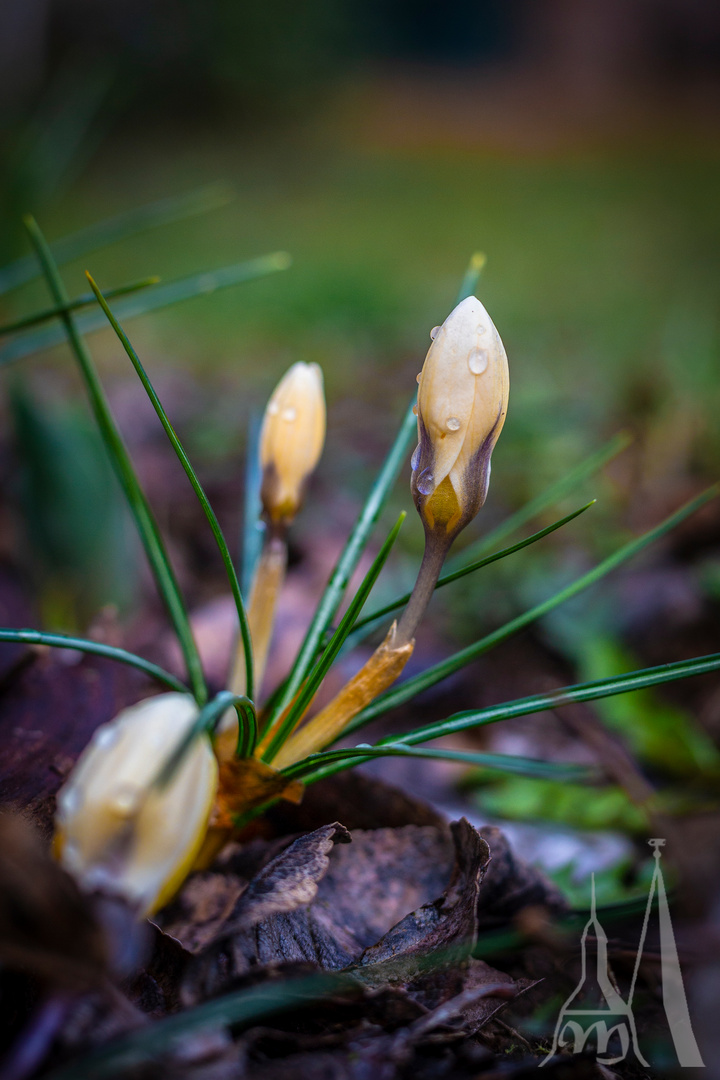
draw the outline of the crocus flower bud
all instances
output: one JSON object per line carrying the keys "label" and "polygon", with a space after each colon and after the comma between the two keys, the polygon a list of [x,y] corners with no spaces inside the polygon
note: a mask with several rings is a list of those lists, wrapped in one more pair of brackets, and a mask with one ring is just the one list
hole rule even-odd
{"label": "crocus flower bud", "polygon": [[174,894],[190,870],[203,841],[217,790],[218,768],[208,737],[201,735],[194,740],[165,784],[156,782],[162,768],[198,717],[198,706],[189,694],[163,693],[122,711],[114,720],[99,727],[58,796],[55,849],[64,868],[88,891],[99,890],[121,896],[143,916],[163,906]]}
{"label": "crocus flower bud", "polygon": [[263,473],[261,494],[264,510],[271,522],[288,524],[294,518],[301,504],[305,486],[320,457],[324,445],[326,418],[322,372],[318,365],[297,362],[288,371],[275,389],[266,408],[260,438],[260,457]]}
{"label": "crocus flower bud", "polygon": [[442,325],[431,332],[432,342],[420,375],[417,410],[419,444],[412,457],[412,494],[427,533],[451,540],[471,521],[485,501],[490,475],[490,458],[504,422],[507,408],[509,382],[507,358],[501,339],[485,308],[473,295],[456,306]]}

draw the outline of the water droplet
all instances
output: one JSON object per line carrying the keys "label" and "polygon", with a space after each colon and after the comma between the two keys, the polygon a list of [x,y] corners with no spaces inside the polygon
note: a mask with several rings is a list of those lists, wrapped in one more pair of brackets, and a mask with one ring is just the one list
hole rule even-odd
{"label": "water droplet", "polygon": [[418,409],[417,405],[414,405],[412,411],[415,416],[419,415],[418,414]]}
{"label": "water droplet", "polygon": [[76,844],[67,840],[63,845],[61,855],[62,861],[66,866],[79,867],[80,863],[80,855],[79,850]]}
{"label": "water droplet", "polygon": [[277,415],[279,412],[279,405],[275,402],[269,402],[267,409],[268,415],[273,416]]}
{"label": "water droplet", "polygon": [[80,795],[76,788],[72,788],[61,793],[58,798],[59,807],[63,815],[73,815],[77,810],[80,803]]}
{"label": "water droplet", "polygon": [[417,481],[417,488],[420,493],[424,495],[428,495],[432,493],[435,486],[433,472],[429,469],[425,469]]}
{"label": "water droplet", "polygon": [[416,378],[416,382],[419,384],[421,380],[422,372],[421,372],[417,374]]}
{"label": "water droplet", "polygon": [[139,792],[135,785],[125,784],[118,787],[112,795],[110,801],[112,809],[120,816],[127,817],[131,815],[137,807]]}
{"label": "water droplet", "polygon": [[446,421],[446,426],[449,430],[454,432],[459,430],[461,426],[460,420],[456,417],[449,417]]}
{"label": "water droplet", "polygon": [[468,365],[471,372],[475,375],[480,375],[487,369],[488,363],[488,353],[485,348],[477,347],[471,350],[468,359]]}
{"label": "water droplet", "polygon": [[484,486],[482,500],[485,501],[488,492],[491,473],[491,463],[492,462],[488,461],[485,475],[484,480]]}
{"label": "water droplet", "polygon": [[433,327],[430,332],[430,336],[431,340],[434,340],[441,328],[442,327],[438,325],[438,326]]}
{"label": "water droplet", "polygon": [[113,727],[107,726],[99,729],[96,734],[94,740],[95,746],[100,749],[106,750],[116,743],[119,736],[117,729]]}
{"label": "water droplet", "polygon": [[413,452],[410,463],[412,471],[415,471],[419,464],[421,448],[419,443]]}
{"label": "water droplet", "polygon": [[282,415],[282,419],[287,422],[293,422],[296,418],[297,414],[295,408],[290,407],[283,410]]}

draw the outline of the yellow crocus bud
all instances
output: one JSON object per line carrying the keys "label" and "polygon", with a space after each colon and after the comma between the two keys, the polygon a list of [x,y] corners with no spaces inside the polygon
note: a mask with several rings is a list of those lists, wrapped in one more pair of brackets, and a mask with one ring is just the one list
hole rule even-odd
{"label": "yellow crocus bud", "polygon": [[264,511],[272,523],[289,524],[299,510],[307,480],[317,464],[324,445],[326,418],[322,372],[318,365],[297,362],[287,372],[275,389],[266,408],[260,438],[260,459],[263,472],[261,495]]}
{"label": "yellow crocus bud", "polygon": [[161,769],[198,717],[198,706],[190,694],[166,693],[141,702],[123,711],[112,721],[99,727],[58,796],[55,849],[64,868],[88,891],[99,890],[122,896],[143,916],[163,906],[172,897],[191,868],[204,839],[217,788],[219,771],[208,737],[200,734],[190,745],[166,784],[156,783]]}
{"label": "yellow crocus bud", "polygon": [[442,325],[431,332],[432,342],[420,375],[417,410],[419,444],[412,457],[412,494],[427,532],[450,541],[473,519],[485,501],[490,475],[490,458],[506,417],[509,383],[507,357],[500,337],[486,310],[477,298],[470,296],[457,305]]}

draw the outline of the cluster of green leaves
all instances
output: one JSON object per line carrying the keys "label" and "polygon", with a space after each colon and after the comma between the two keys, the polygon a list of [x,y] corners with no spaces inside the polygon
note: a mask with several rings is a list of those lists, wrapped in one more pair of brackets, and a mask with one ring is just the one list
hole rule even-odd
{"label": "cluster of green leaves", "polygon": [[[34,220],[26,223],[38,262],[23,260],[0,272],[0,292],[41,271],[50,289],[52,306],[0,328],[10,341],[0,349],[0,363],[28,356],[65,336],[78,363],[100,432],[124,492],[184,656],[187,682],[132,652],[83,638],[28,629],[0,629],[0,640],[73,648],[133,666],[170,689],[193,694],[201,707],[196,725],[168,755],[155,780],[159,786],[167,783],[192,740],[213,729],[229,708],[236,708],[239,720],[239,756],[251,756],[262,732],[285,712],[287,721],[278,728],[272,749],[278,749],[342,649],[351,648],[407,602],[406,594],[361,617],[362,609],[391,551],[403,517],[393,527],[335,630],[333,625],[351,577],[369,543],[416,434],[411,402],[398,433],[319,601],[291,671],[265,707],[260,724],[254,700],[252,654],[239,576],[216,516],[164,408],[119,320],[210,289],[249,280],[287,265],[286,256],[271,256],[167,286],[161,293],[151,277],[103,293],[90,277],[91,293],[69,299],[57,263],[118,236],[124,230],[149,227],[185,210],[164,202],[49,247]],[[210,699],[187,611],[162,537],[108,403],[83,334],[104,320],[110,323],[136,371],[203,510],[218,547],[235,603],[245,650],[248,697],[238,697],[225,690]],[[645,706],[646,722],[631,732],[635,750],[650,763],[667,754],[667,740],[658,739],[658,725],[676,735],[671,765],[683,775],[708,754],[693,729],[647,696],[655,685],[720,669],[720,654],[615,674],[628,661],[605,650],[580,684],[456,714],[403,735],[314,754],[284,771],[309,783],[374,757],[399,756],[457,761],[480,768],[483,778],[496,777],[507,792],[522,791],[527,814],[537,815],[543,798],[581,791],[587,806],[587,783],[599,779],[590,769],[492,753],[475,753],[424,745],[446,735],[575,702],[596,701],[608,725],[627,727],[613,702],[631,690]],[[149,1059],[189,1033],[228,1024],[243,1025],[349,987],[342,976],[324,975],[235,992],[108,1043],[54,1076],[108,1076]],[[349,734],[444,678],[586,590],[687,518],[716,493],[713,489],[697,497],[646,534],[630,541],[589,571],[481,639],[386,692],[351,722]],[[590,477],[623,448],[627,440],[621,434],[453,560],[438,583],[440,588],[537,542],[589,510],[591,503],[508,545],[507,539]],[[247,585],[256,549],[257,462],[250,453],[243,575]],[[591,803],[606,815],[617,810],[618,792],[608,787]],[[478,262],[473,263],[463,283],[461,298],[476,288]],[[478,945],[483,956],[503,946],[497,936]],[[513,789],[518,777],[533,777],[536,783]],[[122,299],[113,313],[107,300]],[[626,803],[619,816],[628,824]],[[197,198],[184,208],[196,211]]]}
{"label": "cluster of green leaves", "polygon": [[[652,685],[637,688],[631,703],[620,697],[596,698],[596,710],[606,729],[620,736],[644,772],[652,776],[655,787],[651,809],[655,815],[672,816],[718,808],[718,781],[720,777],[720,753],[713,742],[684,710],[659,698]],[[476,797],[484,812],[507,819],[543,821],[584,829],[614,829],[639,837],[647,833],[648,812],[633,803],[627,791],[618,784],[607,783],[588,800],[585,784],[560,782],[557,778],[545,778],[538,784],[524,786],[511,777],[490,777],[486,771],[474,770],[463,779],[464,787],[476,789]],[[578,664],[583,674],[592,675],[596,684],[612,677],[609,673],[632,663],[632,658],[611,637],[590,633],[582,637],[582,654]]]}
{"label": "cluster of green leaves", "polygon": [[[331,629],[351,578],[367,546],[407,456],[416,429],[411,401],[397,436],[331,574],[288,677],[266,705],[259,723],[254,697],[252,649],[239,577],[219,522],[150,379],[119,320],[221,286],[247,281],[288,266],[288,256],[277,254],[164,286],[161,292],[152,277],[103,293],[88,273],[92,293],[72,299],[67,296],[57,261],[90,250],[99,235],[101,242],[130,229],[144,228],[172,216],[172,207],[165,203],[61,242],[53,252],[33,218],[25,221],[38,265],[51,293],[52,306],[0,329],[11,337],[9,344],[0,349],[0,363],[26,356],[64,336],[71,347],[88,393],[92,411],[119,480],[184,657],[188,684],[132,653],[78,637],[7,628],[0,631],[0,640],[33,642],[79,649],[133,665],[173,689],[192,693],[200,706],[199,720],[185,742],[174,749],[157,780],[165,784],[192,738],[205,731],[212,732],[227,708],[235,706],[240,721],[239,756],[250,756],[263,732],[276,725],[265,756],[271,760],[305,710],[340,651],[353,645],[407,601],[406,594],[361,619],[362,609],[388,557],[403,518],[395,524],[335,630]],[[247,697],[237,698],[225,691],[208,701],[207,685],[186,607],[164,541],[110,407],[83,333],[108,320],[131,362],[198,499],[217,544],[235,603],[245,654]],[[284,770],[308,783],[363,761],[382,756],[433,757],[548,781],[593,780],[593,772],[561,763],[419,746],[459,731],[572,702],[597,700],[720,668],[719,654],[593,680],[555,691],[454,715],[404,735],[387,737],[374,744],[323,750]],[[711,488],[645,534],[629,542],[568,585],[479,640],[385,692],[355,718],[343,734],[351,733],[445,678],[595,584],[689,516],[717,493]],[[496,546],[591,476],[625,445],[625,436],[618,436],[464,552],[461,560],[452,561],[437,587],[446,585],[537,542],[588,510],[591,502],[507,547]],[[475,290],[482,261],[475,256],[462,283],[459,300]],[[0,287],[25,280],[29,270],[25,261],[0,273]],[[255,548],[255,520],[251,514],[246,517],[245,552]],[[130,293],[113,312],[107,300]],[[77,311],[96,301],[98,306],[80,316]],[[190,213],[203,208],[190,199]]]}

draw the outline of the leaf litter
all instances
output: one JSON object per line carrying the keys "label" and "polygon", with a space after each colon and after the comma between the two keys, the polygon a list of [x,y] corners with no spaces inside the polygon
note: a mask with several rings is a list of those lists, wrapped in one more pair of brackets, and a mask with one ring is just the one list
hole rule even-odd
{"label": "leaf litter", "polygon": [[[281,807],[248,830],[248,839],[230,845],[210,869],[193,875],[170,908],[132,933],[132,913],[103,896],[84,897],[48,854],[41,837],[48,829],[54,794],[62,779],[56,758],[60,741],[70,764],[87,736],[80,707],[88,685],[97,689],[86,709],[98,715],[98,693],[110,712],[129,690],[104,674],[117,670],[99,659],[85,658],[71,669],[82,688],[62,703],[85,733],[62,742],[65,722],[63,705],[33,747],[24,772],[18,765],[28,752],[28,724],[21,710],[8,747],[6,780],[31,812],[2,815],[2,875],[0,921],[3,999],[13,998],[15,1007],[4,1015],[4,1079],[84,1072],[83,1062],[130,1038],[141,1039],[152,1026],[239,991],[337,972],[338,984],[311,1007],[299,1007],[244,1032],[222,1023],[168,1041],[164,1055],[153,1049],[125,1070],[121,1053],[96,1074],[140,1076],[161,1066],[163,1075],[196,1077],[290,1075],[300,1054],[303,1076],[324,1075],[329,1060],[334,1075],[361,1075],[381,1058],[383,1076],[404,1076],[423,1047],[472,1060],[488,1056],[479,1043],[467,1050],[488,1016],[515,999],[527,984],[470,956],[480,927],[496,919],[503,896],[525,895],[529,876],[532,896],[557,905],[557,894],[535,871],[514,861],[501,833],[493,829],[491,845],[465,820],[448,825],[432,808],[390,786],[361,774],[332,778],[310,789],[295,818]],[[40,655],[33,662],[40,683],[59,674],[60,661]],[[338,822],[319,824],[320,820],[347,809],[353,831]],[[18,703],[26,699],[27,687],[17,687]],[[52,764],[37,770],[44,755]]]}
{"label": "leaf litter", "polygon": [[[308,788],[300,805],[279,803],[247,829],[241,843],[231,844],[209,870],[192,875],[174,904],[136,934],[122,905],[82,897],[46,852],[57,790],[96,726],[139,697],[147,683],[138,672],[95,658],[17,646],[3,678],[3,750],[0,772],[3,805],[22,809],[23,820],[5,815],[0,826],[0,994],[4,1006],[0,1031],[0,1076],[5,1080],[39,1076],[247,1078],[405,1078],[522,1076],[540,1064],[555,1017],[547,1002],[560,1004],[575,982],[578,932],[564,941],[549,922],[567,910],[561,895],[539,872],[517,857],[501,829],[449,823],[433,806],[361,772],[344,773]],[[297,984],[296,1000],[248,1019],[195,1022],[198,1011],[246,993],[262,1002]],[[576,1078],[609,1073],[586,1058],[565,1056],[549,1062],[545,1072]],[[638,936],[634,923],[611,954],[619,972]],[[502,934],[522,935],[511,951],[500,951]],[[639,1074],[630,1061],[616,1071],[631,1078]],[[182,1026],[174,1035],[164,1026],[177,1020]],[[39,830],[40,842],[27,829],[28,820]],[[544,1028],[535,1018],[545,1009]]]}
{"label": "leaf litter", "polygon": [[[95,723],[132,696],[140,676],[89,656],[74,664],[36,653],[5,693],[6,706],[15,717],[0,775],[23,816],[3,814],[0,937],[3,1001],[13,1001],[4,1018],[1,1048],[5,1054],[3,1080],[22,1080],[34,1076],[175,1076],[211,1080],[227,1078],[323,1077],[492,1076],[499,1060],[516,1075],[537,1062],[499,1022],[514,1005],[532,1013],[534,988],[558,973],[545,941],[491,963],[473,953],[479,935],[532,922],[527,912],[561,916],[566,907],[560,893],[538,871],[516,857],[502,831],[492,826],[479,831],[463,819],[450,825],[436,810],[405,792],[361,773],[342,774],[309,788],[301,805],[277,804],[265,818],[252,823],[242,841],[230,844],[209,870],[193,874],[170,907],[132,933],[132,913],[103,897],[84,897],[50,857],[40,837],[48,835],[55,792]],[[297,981],[310,988],[309,1004],[300,1003],[246,1025],[219,1021],[194,1029],[191,1019],[197,1010],[239,993],[264,994]],[[68,684],[49,725],[34,727],[44,682],[61,678]],[[187,1033],[149,1042],[148,1033],[186,1015]],[[337,980],[314,999],[313,980],[327,972]],[[581,1077],[588,1064],[570,1059],[556,1068]]]}

